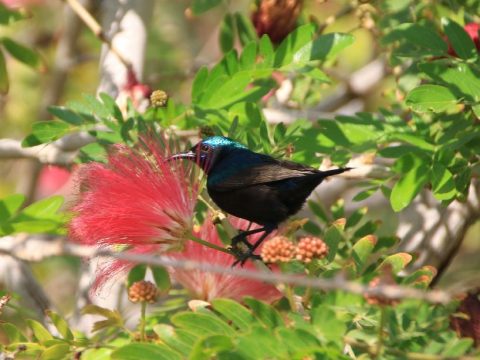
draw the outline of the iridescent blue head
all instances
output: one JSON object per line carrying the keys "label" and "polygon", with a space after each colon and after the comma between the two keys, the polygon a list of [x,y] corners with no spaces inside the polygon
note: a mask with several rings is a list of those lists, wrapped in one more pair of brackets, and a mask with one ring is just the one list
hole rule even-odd
{"label": "iridescent blue head", "polygon": [[188,159],[196,162],[207,174],[221,154],[236,149],[248,149],[245,146],[229,138],[222,136],[213,136],[202,140],[194,146],[187,152],[176,154],[170,157],[169,160],[184,159]]}

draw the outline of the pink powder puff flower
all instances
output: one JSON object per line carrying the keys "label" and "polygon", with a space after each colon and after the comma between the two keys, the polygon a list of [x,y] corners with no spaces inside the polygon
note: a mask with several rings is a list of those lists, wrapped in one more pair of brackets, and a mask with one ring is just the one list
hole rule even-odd
{"label": "pink powder puff flower", "polygon": [[45,2],[45,0],[0,0],[0,3],[8,7],[13,9],[26,6],[39,5],[43,5]]}
{"label": "pink powder puff flower", "polygon": [[[228,274],[223,274],[211,273],[198,270],[187,270],[172,268],[170,271],[171,277],[183,286],[197,299],[208,301],[217,298],[228,298],[240,301],[246,296],[251,296],[257,299],[268,302],[272,302],[279,299],[282,295],[280,291],[272,284],[265,283],[259,280],[254,280]],[[235,260],[234,256],[207,247],[192,241],[189,241],[182,252],[168,254],[173,258],[181,260],[188,260],[202,262],[209,264],[221,266],[229,268]],[[211,219],[207,219],[201,227],[194,235],[213,244],[223,246],[214,224]],[[248,226],[248,221],[233,217],[229,217],[233,227],[240,229],[244,229]],[[250,270],[256,270],[255,265],[250,261],[245,264],[244,268]],[[252,236],[248,239],[252,242],[257,240],[261,234],[257,234]],[[258,227],[258,225],[254,225],[252,229]]]}
{"label": "pink powder puff flower", "polygon": [[[107,164],[89,163],[79,170],[79,199],[73,208],[74,216],[69,225],[69,234],[71,239],[82,244],[102,246],[127,245],[131,253],[158,253],[182,249],[193,226],[193,214],[198,191],[198,182],[190,183],[187,171],[180,162],[169,162],[165,161],[169,154],[168,148],[163,147],[160,140],[147,139],[141,145],[133,149],[123,146],[116,146],[109,155]],[[101,269],[94,287],[97,287],[116,274],[129,268],[131,264],[120,261],[113,261]]]}

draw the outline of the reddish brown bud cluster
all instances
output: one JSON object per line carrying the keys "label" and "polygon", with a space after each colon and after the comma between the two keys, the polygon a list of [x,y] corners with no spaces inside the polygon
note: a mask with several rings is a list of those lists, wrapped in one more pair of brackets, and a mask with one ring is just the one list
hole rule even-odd
{"label": "reddish brown bud cluster", "polygon": [[284,236],[277,236],[265,242],[262,248],[261,255],[263,261],[267,263],[286,262],[293,260],[294,258],[305,263],[309,263],[314,259],[320,259],[324,257],[328,254],[328,246],[319,238],[311,236],[307,236],[300,238],[296,246]]}
{"label": "reddish brown bud cluster", "polygon": [[260,0],[258,7],[252,14],[251,18],[259,37],[260,36],[267,34],[274,43],[279,43],[295,28],[297,20],[302,8],[303,2],[302,0]]}
{"label": "reddish brown bud cluster", "polygon": [[310,263],[314,258],[320,259],[324,257],[328,254],[328,247],[323,240],[319,238],[311,236],[305,236],[299,240],[296,250],[296,259],[306,263]]}
{"label": "reddish brown bud cluster", "polygon": [[[368,303],[372,305],[389,306],[394,306],[399,302],[396,300],[387,298],[381,295],[364,294],[364,297]],[[376,277],[369,282],[369,288],[375,288],[379,286],[386,285],[393,285],[394,283],[393,279],[389,275],[388,277],[384,276],[385,277]]]}
{"label": "reddish brown bud cluster", "polygon": [[156,286],[151,282],[142,280],[137,282],[133,283],[128,290],[128,296],[130,301],[134,303],[141,302],[145,302],[152,303],[156,302],[158,294],[158,290]]}
{"label": "reddish brown bud cluster", "polygon": [[262,248],[261,253],[261,257],[263,261],[267,263],[286,262],[292,260],[295,254],[295,245],[284,236],[276,236],[265,242]]}
{"label": "reddish brown bud cluster", "polygon": [[[459,306],[455,314],[451,315],[451,326],[460,337],[469,337],[473,339],[476,346],[480,346],[480,289],[477,288],[464,295],[460,300]],[[459,316],[459,314],[466,315],[468,316]]]}

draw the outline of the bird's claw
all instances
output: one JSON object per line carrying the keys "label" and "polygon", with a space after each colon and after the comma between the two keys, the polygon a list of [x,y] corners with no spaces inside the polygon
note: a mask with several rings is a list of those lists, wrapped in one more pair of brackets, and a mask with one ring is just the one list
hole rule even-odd
{"label": "bird's claw", "polygon": [[232,265],[232,267],[238,266],[239,264],[242,268],[249,259],[254,260],[261,260],[261,256],[254,254],[249,251],[246,253],[240,254],[236,254],[234,255],[238,258],[237,259]]}

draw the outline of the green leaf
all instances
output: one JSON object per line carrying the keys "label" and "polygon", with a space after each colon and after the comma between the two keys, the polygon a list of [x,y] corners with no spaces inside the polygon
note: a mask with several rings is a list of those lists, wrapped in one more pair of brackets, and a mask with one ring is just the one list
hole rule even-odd
{"label": "green leaf", "polygon": [[268,35],[263,35],[260,40],[259,47],[259,53],[263,58],[263,62],[262,62],[264,67],[271,67],[273,66],[274,54],[274,50],[273,45]]}
{"label": "green leaf", "polygon": [[408,206],[426,183],[428,180],[428,167],[424,160],[416,156],[408,154],[398,159],[395,165],[396,167],[400,168],[401,177],[394,186],[390,196],[390,200],[393,210],[397,212]]}
{"label": "green leaf", "polygon": [[366,199],[373,195],[378,189],[377,187],[371,187],[373,188],[369,188],[358,193],[354,196],[352,200],[358,202]]}
{"label": "green leaf", "polygon": [[72,128],[70,125],[62,121],[53,120],[47,121],[37,122],[33,124],[32,129],[32,133],[25,138],[22,142],[22,147],[29,147],[38,145],[52,141],[56,140],[70,132]]}
{"label": "green leaf", "polygon": [[50,310],[46,310],[46,314],[51,320],[61,336],[66,340],[69,341],[73,340],[74,338],[73,334],[69,327],[67,322],[61,317],[56,313]]}
{"label": "green leaf", "polygon": [[461,339],[455,339],[454,344],[450,345],[442,354],[443,356],[450,357],[460,357],[464,355],[471,349],[474,344],[474,340],[471,338],[463,338]]}
{"label": "green leaf", "polygon": [[[389,141],[393,142],[394,141],[402,141],[411,144],[420,149],[428,151],[433,151],[435,148],[435,146],[422,138],[418,136],[412,134],[402,133],[395,133],[388,136]],[[413,151],[411,147],[408,147],[406,153]],[[395,146],[396,150],[398,150],[399,146]],[[399,149],[402,150],[404,149]],[[388,150],[387,153],[388,155]]]}
{"label": "green leaf", "polygon": [[450,45],[452,46],[456,53],[460,58],[467,59],[475,59],[478,55],[477,50],[474,43],[466,31],[459,24],[452,20],[446,18],[442,18],[442,23],[444,30],[449,40]]}
{"label": "green leaf", "polygon": [[[237,348],[241,356],[237,359],[288,359],[286,346],[273,334],[269,328],[257,325],[252,328],[250,332],[242,335],[238,340]],[[229,359],[230,357],[224,358]]]}
{"label": "green leaf", "polygon": [[363,270],[366,264],[376,245],[377,241],[375,236],[367,236],[362,238],[355,243],[352,249],[352,256],[356,266],[357,270],[357,274],[360,274]]}
{"label": "green leaf", "polygon": [[347,328],[346,324],[342,321],[338,319],[336,313],[330,307],[325,305],[320,305],[322,306],[318,306],[312,310],[312,324],[314,325],[315,329],[320,337],[327,341],[340,342],[342,341],[343,337],[346,332]]}
{"label": "green leaf", "polygon": [[324,222],[326,223],[330,220],[329,219],[325,211],[320,204],[314,201],[310,200],[307,203],[310,210],[320,219]]}
{"label": "green leaf", "polygon": [[132,343],[119,348],[112,352],[111,356],[111,360],[136,360],[140,359],[145,360],[182,360],[183,358],[180,354],[172,350],[165,345],[160,344]]}
{"label": "green leaf", "polygon": [[275,52],[274,67],[279,68],[287,65],[292,63],[294,54],[304,46],[308,43],[312,41],[316,30],[314,24],[306,24],[297,28],[293,31],[284,39]]}
{"label": "green leaf", "polygon": [[427,265],[417,270],[406,277],[401,283],[418,286],[423,288],[427,288],[433,279],[437,274],[436,268]]}
{"label": "green leaf", "polygon": [[219,39],[221,51],[225,54],[233,49],[235,32],[234,25],[234,20],[233,16],[228,12],[224,17],[220,27]]}
{"label": "green leaf", "polygon": [[[101,92],[99,96],[104,105],[104,108],[107,109],[111,116],[113,116],[120,124],[124,122],[123,115],[120,109],[115,101],[109,94]],[[95,120],[93,117],[92,119],[88,119],[94,122]],[[83,115],[84,118],[85,114],[81,114]]]}
{"label": "green leaf", "polygon": [[0,94],[4,94],[8,93],[9,87],[9,82],[5,58],[3,53],[0,48]]}
{"label": "green leaf", "polygon": [[283,321],[279,313],[272,307],[264,302],[255,299],[251,297],[245,297],[244,302],[252,311],[255,317],[268,328],[272,328],[283,325]]}
{"label": "green leaf", "polygon": [[240,42],[242,46],[246,46],[249,42],[256,42],[258,38],[255,30],[250,20],[244,15],[238,12],[234,13],[235,21],[237,25],[237,29]]}
{"label": "green leaf", "polygon": [[422,85],[409,92],[405,100],[407,105],[411,107],[414,111],[421,112],[443,112],[454,108],[458,101],[456,97],[449,88],[438,85]]}
{"label": "green leaf", "polygon": [[21,194],[14,194],[0,200],[0,224],[5,222],[16,214],[25,200],[25,196]]}
{"label": "green leaf", "polygon": [[14,58],[28,66],[38,69],[40,68],[42,64],[39,56],[37,52],[25,46],[18,43],[10,38],[5,37],[1,40],[6,51],[8,51]]}
{"label": "green leaf", "polygon": [[30,328],[31,328],[36,339],[41,343],[45,341],[53,339],[53,337],[49,332],[42,324],[37,321],[29,319],[27,319],[27,323]]}
{"label": "green leaf", "polygon": [[480,72],[474,69],[470,64],[464,63],[459,63],[454,66],[452,66],[444,61],[438,61],[420,64],[418,67],[429,78],[438,83],[446,85],[450,91],[452,93],[459,99],[463,98],[468,102],[480,102]]}
{"label": "green leaf", "polygon": [[0,2],[0,24],[4,25],[8,25],[15,22],[19,20],[25,19],[26,15],[27,14],[24,14],[20,11],[13,9],[11,9]]}
{"label": "green leaf", "polygon": [[257,57],[257,46],[256,42],[249,42],[244,48],[241,55],[240,54],[239,63],[240,69],[245,70],[247,70],[255,68],[255,64]]}
{"label": "green leaf", "polygon": [[262,70],[241,71],[228,78],[218,78],[222,81],[211,85],[213,87],[210,94],[206,89],[205,93],[209,95],[202,98],[202,105],[215,109],[225,108],[242,101],[254,101],[258,100],[267,93],[270,88],[264,88],[256,86],[247,89],[247,86],[253,81],[257,79],[266,78],[271,75],[271,69],[266,69]]}
{"label": "green leaf", "polygon": [[7,344],[17,343],[19,342],[23,342],[27,340],[26,338],[20,331],[16,326],[10,323],[1,323],[0,321],[0,329],[7,337]]}
{"label": "green leaf", "polygon": [[167,292],[171,287],[171,283],[169,274],[167,270],[163,267],[159,266],[150,266],[150,268],[152,272],[154,280],[159,290],[163,292]]}
{"label": "green leaf", "polygon": [[241,305],[233,300],[227,299],[214,299],[212,302],[213,309],[224,317],[228,320],[241,331],[247,331],[251,326],[255,320],[251,312]]}
{"label": "green leaf", "polygon": [[455,197],[456,193],[455,182],[452,174],[445,166],[438,162],[434,162],[431,170],[432,178],[432,188],[434,196],[440,201],[449,200]]}
{"label": "green leaf", "polygon": [[64,107],[52,106],[51,105],[48,109],[49,112],[53,115],[69,124],[77,126],[81,125],[85,122],[83,118],[79,115],[73,111]]}
{"label": "green leaf", "polygon": [[330,83],[331,81],[329,77],[324,72],[319,69],[315,67],[309,69],[307,66],[306,71],[302,71],[302,74],[322,83]]}
{"label": "green leaf", "polygon": [[112,358],[110,357],[112,350],[110,349],[103,348],[99,348],[97,349],[88,349],[82,352],[81,356],[81,360],[109,360]]}
{"label": "green leaf", "polygon": [[325,234],[325,242],[328,246],[329,249],[327,258],[329,263],[335,259],[339,244],[342,239],[342,235],[339,230],[335,225],[331,225],[327,230]]}
{"label": "green leaf", "polygon": [[442,55],[446,53],[448,49],[447,45],[433,27],[424,25],[408,23],[398,25],[389,33],[383,37],[382,42],[386,44],[398,41],[409,44],[418,46],[423,50],[421,54],[424,55]]}
{"label": "green leaf", "polygon": [[316,337],[310,332],[304,329],[298,328],[279,328],[277,331],[279,337],[284,345],[288,348],[290,353],[293,352],[301,352],[308,351],[309,348],[314,348],[321,345]]}
{"label": "green leaf", "polygon": [[361,221],[368,210],[365,206],[356,210],[349,216],[348,216],[345,228],[351,228],[355,226]]}
{"label": "green leaf", "polygon": [[318,38],[304,45],[293,54],[292,65],[297,66],[306,65],[308,62],[317,60],[324,61],[334,57],[342,50],[354,42],[354,38],[351,34],[333,33],[329,33],[318,37]]}
{"label": "green leaf", "polygon": [[410,254],[406,253],[397,253],[387,257],[379,266],[378,269],[381,269],[386,267],[387,266],[391,268],[393,274],[396,274],[403,270],[411,261],[412,260],[412,256]]}
{"label": "green leaf", "polygon": [[64,360],[71,358],[71,356],[67,356],[70,352],[70,346],[67,344],[56,344],[54,345],[49,347],[41,354],[40,359],[41,360],[59,360],[66,359]]}
{"label": "green leaf", "polygon": [[143,264],[138,264],[131,269],[128,274],[127,281],[127,287],[133,286],[132,285],[132,284],[139,281],[144,280],[147,268],[147,266]]}
{"label": "green leaf", "polygon": [[228,335],[232,336],[234,334],[234,330],[218,317],[209,313],[200,313],[182,312],[174,315],[171,319],[172,323],[177,326],[200,336],[217,335]]}
{"label": "green leaf", "polygon": [[81,148],[79,156],[79,160],[82,162],[88,162],[92,161],[99,162],[104,162],[106,158],[106,154],[107,154],[105,147],[96,142],[95,143],[91,143],[86,145]]}
{"label": "green leaf", "polygon": [[178,351],[184,355],[188,355],[198,337],[190,332],[180,329],[175,329],[173,326],[165,324],[157,324],[153,326],[153,330],[158,336],[160,340],[175,350]]}
{"label": "green leaf", "polygon": [[219,352],[228,350],[233,349],[234,345],[232,341],[229,337],[222,335],[214,335],[199,339],[195,344],[189,356],[189,360],[203,360],[214,359]]}
{"label": "green leaf", "polygon": [[22,210],[21,214],[29,216],[35,218],[40,218],[44,219],[47,218],[56,217],[56,212],[60,209],[64,202],[64,198],[60,195],[56,195],[45,199],[40,200],[30,205]]}
{"label": "green leaf", "polygon": [[193,0],[192,5],[192,10],[195,15],[198,15],[204,12],[209,10],[218,5],[223,1],[221,0]]}
{"label": "green leaf", "polygon": [[81,313],[84,314],[98,315],[107,319],[105,320],[96,321],[93,325],[92,331],[95,332],[107,328],[119,328],[124,326],[124,321],[120,313],[116,310],[111,310],[93,304],[89,304],[82,308]]}

